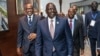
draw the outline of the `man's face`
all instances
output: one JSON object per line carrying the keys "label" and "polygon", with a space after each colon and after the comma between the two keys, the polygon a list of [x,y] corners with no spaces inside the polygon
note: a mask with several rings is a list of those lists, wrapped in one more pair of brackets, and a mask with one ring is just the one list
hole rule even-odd
{"label": "man's face", "polygon": [[72,7],[74,11],[74,14],[76,14],[77,10],[77,6],[74,6]]}
{"label": "man's face", "polygon": [[95,2],[94,1],[91,5],[91,9],[94,11],[96,11],[98,7],[98,4]]}
{"label": "man's face", "polygon": [[31,4],[27,4],[25,7],[25,13],[28,15],[32,15],[33,13],[33,8]]}
{"label": "man's face", "polygon": [[49,18],[50,16],[51,20],[54,16],[56,16],[57,11],[56,10],[55,6],[52,4],[48,4],[46,10],[46,12]]}
{"label": "man's face", "polygon": [[68,16],[70,19],[74,18],[74,11],[71,7],[68,11]]}

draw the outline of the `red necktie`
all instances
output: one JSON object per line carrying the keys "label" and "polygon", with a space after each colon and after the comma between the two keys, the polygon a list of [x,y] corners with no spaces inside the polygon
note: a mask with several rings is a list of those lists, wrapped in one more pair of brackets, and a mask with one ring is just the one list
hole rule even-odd
{"label": "red necktie", "polygon": [[69,22],[70,28],[71,30],[72,28],[72,19],[70,19],[70,24]]}

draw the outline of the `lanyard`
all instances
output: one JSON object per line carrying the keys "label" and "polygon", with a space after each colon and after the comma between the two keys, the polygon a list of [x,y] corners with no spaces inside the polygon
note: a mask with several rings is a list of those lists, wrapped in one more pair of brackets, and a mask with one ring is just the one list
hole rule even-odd
{"label": "lanyard", "polygon": [[93,12],[92,14],[92,18],[95,20],[97,16],[97,13],[93,15]]}

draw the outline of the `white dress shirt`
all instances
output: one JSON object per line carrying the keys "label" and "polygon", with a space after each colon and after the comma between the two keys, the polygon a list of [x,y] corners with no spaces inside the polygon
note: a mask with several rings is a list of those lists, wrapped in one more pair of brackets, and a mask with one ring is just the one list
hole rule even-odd
{"label": "white dress shirt", "polygon": [[78,19],[77,14],[75,14],[74,17],[77,21]]}
{"label": "white dress shirt", "polygon": [[83,22],[85,25],[85,14],[82,14]]}
{"label": "white dress shirt", "polygon": [[100,47],[95,48],[98,50],[100,50]]}

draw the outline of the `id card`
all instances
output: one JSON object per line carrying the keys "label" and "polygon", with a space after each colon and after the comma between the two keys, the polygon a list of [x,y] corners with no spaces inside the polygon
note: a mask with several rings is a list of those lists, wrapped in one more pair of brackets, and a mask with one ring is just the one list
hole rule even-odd
{"label": "id card", "polygon": [[90,26],[94,27],[96,22],[95,20],[91,20],[90,25]]}

